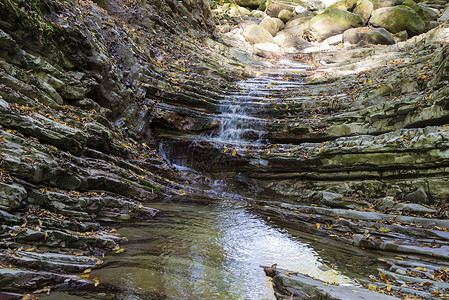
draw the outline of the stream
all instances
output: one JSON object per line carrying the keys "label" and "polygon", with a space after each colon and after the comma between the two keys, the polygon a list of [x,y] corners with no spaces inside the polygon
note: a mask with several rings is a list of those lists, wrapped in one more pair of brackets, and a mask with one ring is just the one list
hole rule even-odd
{"label": "stream", "polygon": [[[119,229],[118,233],[129,239],[123,245],[124,253],[107,255],[102,268],[92,271],[89,278],[96,278],[104,285],[117,288],[118,292],[96,294],[91,291],[65,291],[53,292],[41,299],[76,299],[83,298],[118,299],[275,299],[272,284],[260,266],[276,264],[280,267],[299,272],[330,282],[351,285],[355,282],[351,279],[356,274],[371,274],[375,269],[373,259],[353,248],[300,232],[293,229],[285,229],[265,217],[255,214],[246,205],[233,191],[229,192],[224,181],[215,181],[215,185],[210,183],[203,189],[205,193],[214,194],[225,200],[221,203],[208,205],[185,201],[181,202],[167,201],[149,204],[160,211],[152,220],[133,222]],[[234,92],[224,98],[222,113],[218,116],[221,126],[214,134],[193,137],[219,145],[242,145],[249,144],[253,147],[268,142],[263,140],[263,106],[273,101],[275,95],[299,88],[302,83],[289,81],[282,76],[288,72],[299,73],[307,68],[301,64],[292,65],[280,63],[277,68],[257,77],[238,83],[240,93]],[[179,153],[187,154],[181,149],[172,149],[177,145],[172,143],[168,147],[162,143],[160,150],[180,170],[200,177],[202,173],[196,172],[185,165],[186,157],[179,157]],[[189,158],[192,165],[195,159]]]}
{"label": "stream", "polygon": [[[263,217],[254,214],[241,205],[232,202],[208,205],[187,203],[162,202],[151,205],[162,211],[150,221],[133,223],[126,227],[121,228],[118,232],[130,240],[122,245],[126,252],[108,255],[102,268],[92,271],[90,278],[97,278],[101,283],[119,288],[123,292],[107,294],[93,294],[87,291],[55,292],[41,299],[67,299],[93,298],[108,299],[108,294],[115,299],[275,299],[271,283],[260,266],[274,264],[292,270],[302,272],[323,280],[344,284],[352,284],[351,269],[359,273],[365,269],[367,275],[374,267],[371,259],[362,255],[355,258],[351,249],[344,250],[342,246],[337,246],[296,231],[283,229]],[[344,272],[339,271],[338,265],[344,266]]]}

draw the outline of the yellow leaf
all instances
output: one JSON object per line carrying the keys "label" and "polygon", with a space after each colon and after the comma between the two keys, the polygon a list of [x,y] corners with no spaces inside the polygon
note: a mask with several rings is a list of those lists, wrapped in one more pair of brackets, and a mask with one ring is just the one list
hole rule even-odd
{"label": "yellow leaf", "polygon": [[386,286],[387,291],[391,291],[392,287],[391,285],[387,285],[387,288]]}
{"label": "yellow leaf", "polygon": [[94,286],[97,287],[98,286],[100,282],[99,282],[98,278],[94,278],[93,281],[94,279]]}
{"label": "yellow leaf", "polygon": [[88,274],[84,274],[79,277],[83,278],[87,278],[91,275]]}
{"label": "yellow leaf", "polygon": [[289,273],[286,273],[284,274],[290,277],[291,277],[293,276]]}
{"label": "yellow leaf", "polygon": [[395,259],[402,260],[404,259],[401,257],[395,257]]}
{"label": "yellow leaf", "polygon": [[238,152],[234,149],[233,148],[232,156],[235,156],[237,153]]}
{"label": "yellow leaf", "polygon": [[40,219],[38,219],[39,227],[42,227],[43,223]]}
{"label": "yellow leaf", "polygon": [[319,229],[321,225],[318,223],[316,223],[317,230],[318,229]]}
{"label": "yellow leaf", "polygon": [[425,272],[428,270],[426,268],[420,267],[415,267],[414,269],[418,271],[422,271]]}
{"label": "yellow leaf", "polygon": [[389,232],[389,230],[388,229],[380,228],[379,231],[384,232]]}
{"label": "yellow leaf", "polygon": [[91,271],[90,267],[89,269],[84,270],[84,274],[90,273]]}

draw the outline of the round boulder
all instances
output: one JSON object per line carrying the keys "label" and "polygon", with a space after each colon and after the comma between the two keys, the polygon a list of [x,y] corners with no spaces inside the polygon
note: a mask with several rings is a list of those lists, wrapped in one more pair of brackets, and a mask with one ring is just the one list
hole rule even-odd
{"label": "round boulder", "polygon": [[386,7],[374,10],[370,20],[370,24],[376,27],[382,27],[393,33],[397,33],[401,31],[406,30],[410,37],[424,32],[426,28],[424,20],[411,8],[407,6],[403,5],[393,7]]}
{"label": "round boulder", "polygon": [[343,33],[343,42],[348,42],[351,44],[357,44],[362,41],[363,41],[369,44],[377,44],[390,45],[396,43],[393,37],[388,31],[383,28],[362,27],[360,28],[355,28],[347,30]]}
{"label": "round boulder", "polygon": [[374,3],[370,0],[359,0],[353,12],[358,15],[362,17],[365,21],[365,23],[367,23],[369,19],[374,8]]}
{"label": "round boulder", "polygon": [[273,37],[265,28],[261,26],[256,24],[253,24],[246,27],[243,33],[243,35],[248,42],[252,44],[263,43],[275,43]]}
{"label": "round boulder", "polygon": [[363,26],[364,22],[363,18],[358,15],[340,9],[334,8],[328,8],[322,13],[314,17],[309,21],[307,30],[305,31],[305,35],[312,41],[322,41],[328,37],[342,33],[348,29]]}
{"label": "round boulder", "polygon": [[268,16],[261,21],[259,25],[266,29],[272,36],[275,36],[277,32],[281,30],[284,26],[284,22],[277,18],[273,18]]}
{"label": "round boulder", "polygon": [[293,16],[293,12],[292,12],[289,10],[284,9],[280,11],[278,15],[278,18],[285,23],[287,23]]}
{"label": "round boulder", "polygon": [[355,8],[357,4],[357,0],[341,0],[329,6],[329,8],[336,8],[347,11],[351,11],[352,12],[354,8]]}

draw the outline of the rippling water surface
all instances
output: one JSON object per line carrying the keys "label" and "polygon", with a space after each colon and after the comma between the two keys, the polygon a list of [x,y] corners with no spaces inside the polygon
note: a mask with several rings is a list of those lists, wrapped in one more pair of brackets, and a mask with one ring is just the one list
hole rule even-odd
{"label": "rippling water surface", "polygon": [[280,229],[267,225],[263,219],[250,213],[243,208],[230,205],[210,206],[165,203],[157,205],[162,210],[160,214],[149,222],[133,228],[122,228],[119,232],[131,241],[125,246],[126,252],[106,259],[107,267],[92,273],[92,277],[98,277],[101,282],[107,282],[127,289],[130,295],[176,299],[274,299],[271,283],[265,275],[260,265],[270,265],[275,263],[290,270],[303,272],[324,280],[345,283],[349,282],[348,278],[333,270],[325,270],[316,252],[306,244],[299,242]]}

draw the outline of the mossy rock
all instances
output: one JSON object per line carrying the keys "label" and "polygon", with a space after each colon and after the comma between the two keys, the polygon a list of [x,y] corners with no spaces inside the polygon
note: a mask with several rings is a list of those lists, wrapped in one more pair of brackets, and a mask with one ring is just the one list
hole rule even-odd
{"label": "mossy rock", "polygon": [[257,8],[258,7],[263,3],[266,2],[263,0],[236,0],[235,3],[236,4],[243,7]]}
{"label": "mossy rock", "polygon": [[352,12],[353,11],[357,4],[357,0],[341,0],[329,6],[329,8],[335,8],[343,10]]}
{"label": "mossy rock", "polygon": [[366,24],[371,16],[372,12],[374,9],[374,4],[372,0],[359,0],[353,12],[358,15],[362,17],[365,21]]}
{"label": "mossy rock", "polygon": [[370,20],[370,24],[376,27],[382,27],[386,29],[393,34],[406,30],[410,37],[424,32],[426,28],[424,20],[411,8],[405,5],[401,5],[393,7],[386,7],[377,9],[373,12]]}
{"label": "mossy rock", "polygon": [[342,33],[348,29],[363,26],[364,22],[363,18],[356,14],[345,11],[340,9],[334,8],[328,8],[322,13],[312,18],[309,22],[308,28],[305,33],[308,38],[313,41],[322,41],[328,37]]}

